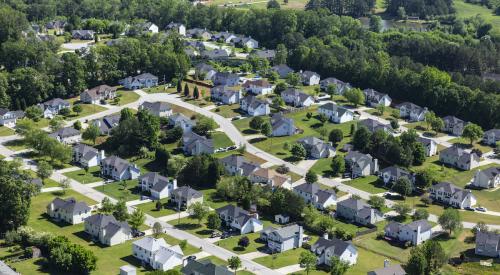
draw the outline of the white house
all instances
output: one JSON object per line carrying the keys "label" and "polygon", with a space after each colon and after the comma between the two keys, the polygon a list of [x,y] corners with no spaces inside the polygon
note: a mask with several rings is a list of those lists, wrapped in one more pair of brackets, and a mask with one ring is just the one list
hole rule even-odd
{"label": "white house", "polygon": [[295,107],[307,107],[311,106],[314,102],[314,98],[300,90],[293,88],[288,88],[288,89],[282,92],[281,95],[282,98],[285,103],[291,105]]}
{"label": "white house", "polygon": [[151,102],[145,101],[139,106],[139,110],[146,110],[152,114],[153,115],[159,117],[167,117],[171,116],[173,112],[169,103],[157,101],[155,102]]}
{"label": "white house", "polygon": [[137,240],[132,243],[132,252],[133,256],[143,263],[147,264],[152,265],[153,261],[154,254],[162,247],[167,247],[166,241],[162,238],[158,238],[158,239],[148,236],[141,239]]}
{"label": "white house", "polygon": [[250,173],[248,177],[251,183],[258,183],[262,184],[267,185],[273,189],[278,188],[278,187],[290,190],[292,189],[292,184],[291,177],[289,176],[278,173],[275,170],[267,168],[258,168]]}
{"label": "white house", "polygon": [[195,66],[195,76],[198,78],[196,79],[207,80],[212,80],[217,72],[212,66],[205,63],[201,63]]}
{"label": "white house", "polygon": [[297,142],[303,145],[306,150],[309,157],[315,159],[325,158],[332,157],[336,155],[336,150],[332,143],[330,142],[325,142],[322,140],[318,138],[311,136],[310,137],[306,137],[298,140]]}
{"label": "white house", "polygon": [[251,116],[258,116],[269,115],[271,111],[270,112],[270,107],[268,102],[261,100],[254,96],[250,95],[249,95],[240,100],[240,108]]}
{"label": "white house", "polygon": [[179,245],[173,246],[168,245],[163,238],[156,239],[149,236],[136,241],[132,244],[133,256],[139,260],[143,263],[150,265],[153,269],[166,271],[171,269],[182,264],[182,260],[184,255],[182,250]]}
{"label": "white house", "polygon": [[179,245],[168,247],[161,247],[154,255],[153,268],[157,270],[161,270],[165,271],[170,270],[177,266],[181,265],[183,262],[183,257],[184,255],[182,250]]}
{"label": "white house", "polygon": [[454,116],[445,116],[443,119],[444,124],[443,131],[457,136],[461,136],[464,128],[467,123],[467,122],[464,121]]}
{"label": "white house", "polygon": [[477,201],[475,197],[470,190],[464,190],[450,183],[446,182],[442,182],[429,187],[430,198],[435,201],[458,208],[467,208],[471,207],[475,205]]}
{"label": "white house", "polygon": [[500,185],[500,167],[490,167],[490,168],[483,170],[478,170],[475,175],[470,185],[479,188],[495,188]]}
{"label": "white house", "polygon": [[218,85],[220,86],[216,86],[211,89],[211,100],[214,101],[220,102],[224,104],[235,104],[239,103],[242,97],[242,93],[240,88],[238,87],[233,87],[222,85]]}
{"label": "white house", "polygon": [[130,76],[126,78],[119,81],[119,84],[124,86],[124,88],[131,90],[139,89],[144,88],[150,88],[158,85],[158,77],[153,75],[149,73],[144,73],[133,77]]}
{"label": "white house", "polygon": [[306,203],[314,205],[317,209],[324,210],[333,205],[337,204],[337,197],[335,191],[331,190],[327,190],[321,189],[319,185],[315,183],[311,184],[305,183],[294,187],[293,190],[294,192],[303,198]]}
{"label": "white house", "polygon": [[167,177],[162,176],[156,172],[150,172],[139,177],[139,186],[142,191],[147,191],[151,193],[151,198],[155,200],[159,200],[164,198],[168,198],[172,196],[173,190],[177,189],[177,182],[176,178],[170,181]]}
{"label": "white house", "polygon": [[318,113],[323,114],[331,121],[335,123],[343,123],[354,120],[354,112],[351,111],[343,107],[330,102],[322,105],[318,108]]}
{"label": "white house", "polygon": [[72,155],[73,162],[77,163],[83,167],[94,167],[100,165],[101,161],[105,159],[105,154],[104,150],[98,150],[92,147],[85,144],[80,143],[73,146],[72,149],[73,154]]}
{"label": "white house", "polygon": [[383,214],[378,210],[373,208],[364,201],[360,199],[351,198],[344,200],[337,203],[336,217],[345,219],[350,222],[357,223],[364,225],[374,224],[378,222],[383,220]]}
{"label": "white house", "polygon": [[177,23],[171,22],[166,26],[166,30],[174,31],[180,35],[182,36],[186,36],[186,28],[184,24],[180,23]]}
{"label": "white house", "polygon": [[0,126],[4,126],[12,128],[16,126],[17,120],[23,118],[25,115],[23,111],[8,111],[10,110],[4,108],[0,108]]}
{"label": "white house", "polygon": [[447,164],[462,170],[470,170],[478,166],[479,166],[480,158],[477,154],[468,152],[457,146],[451,146],[439,152],[439,161],[445,164]]}
{"label": "white house", "polygon": [[314,72],[310,71],[302,71],[304,72],[300,72],[300,74],[301,80],[304,85],[309,86],[318,85],[320,82],[320,75]]}
{"label": "white house", "polygon": [[491,146],[495,146],[495,145],[499,140],[500,142],[500,129],[492,129],[484,132],[483,141],[486,144]]}
{"label": "white house", "polygon": [[227,72],[218,72],[214,75],[213,80],[214,85],[219,86],[217,85],[230,86],[235,86],[239,84],[240,77],[236,74],[231,73]]}
{"label": "white house", "polygon": [[384,124],[376,120],[369,118],[358,121],[359,126],[365,126],[370,132],[374,133],[377,131],[382,130],[387,133],[390,134],[394,131],[393,130],[391,126],[387,124]]}
{"label": "white house", "polygon": [[140,176],[140,170],[136,164],[131,164],[127,161],[116,156],[110,156],[101,161],[101,175],[107,177],[111,178],[118,181],[121,180],[126,180],[135,179]]}
{"label": "white house", "polygon": [[365,96],[366,104],[367,106],[374,107],[381,105],[387,107],[391,105],[392,101],[392,100],[387,94],[381,93],[372,89],[365,89],[363,92]]}
{"label": "white house", "polygon": [[420,244],[430,239],[432,235],[432,225],[426,220],[423,219],[412,222],[408,224],[403,224],[396,222],[392,222],[385,226],[384,230],[385,236],[403,243],[408,242],[415,246]]}
{"label": "white house", "polygon": [[408,120],[412,122],[423,121],[425,120],[425,115],[428,111],[429,110],[425,107],[423,108],[415,104],[409,102],[405,102],[396,106],[396,108],[400,110],[400,117]]}
{"label": "white house", "polygon": [[144,23],[139,25],[138,27],[142,32],[147,33],[158,33],[159,31],[159,29],[157,25],[151,22],[146,22]]}
{"label": "white house", "polygon": [[296,224],[292,224],[281,228],[277,228],[269,227],[260,232],[260,240],[266,242],[267,248],[274,253],[279,253],[287,251],[293,249],[302,247],[303,237],[303,227]]}
{"label": "white house", "polygon": [[242,86],[246,92],[248,92],[257,95],[264,95],[271,94],[273,91],[273,85],[271,84],[266,80],[262,79],[257,79],[259,80],[249,80],[245,82]]}
{"label": "white house", "polygon": [[178,127],[180,127],[183,131],[183,133],[190,132],[191,132],[193,127],[196,126],[196,121],[192,120],[181,113],[175,113],[168,118],[168,122],[169,126]]}
{"label": "white house", "polygon": [[290,118],[285,117],[281,114],[275,114],[271,119],[272,132],[272,136],[276,137],[281,136],[289,136],[293,135],[297,133],[297,128],[295,127],[294,120]]}
{"label": "white house", "polygon": [[55,98],[38,105],[43,111],[43,117],[51,119],[57,115],[58,115],[60,110],[65,109],[69,109],[71,105],[68,101],[59,98]]}
{"label": "white house", "polygon": [[319,238],[311,247],[311,251],[317,256],[317,264],[320,265],[324,264],[327,265],[331,265],[330,259],[334,256],[338,257],[341,260],[348,263],[350,265],[354,265],[357,261],[358,253],[356,247],[350,242],[343,241],[339,239],[334,238],[330,239],[323,238]]}
{"label": "white house", "polygon": [[101,243],[105,245],[111,246],[123,243],[132,238],[132,231],[127,222],[119,222],[111,215],[98,214],[94,214],[84,220],[84,231],[90,235]]}
{"label": "white house", "polygon": [[351,178],[355,178],[360,177],[371,175],[379,171],[378,160],[374,158],[370,155],[361,153],[357,151],[350,151],[344,158],[346,166],[346,170],[350,173]]}
{"label": "white house", "polygon": [[478,231],[476,235],[475,246],[476,244],[475,250],[475,254],[478,255],[494,258],[500,258],[500,234],[493,232],[486,232]]}
{"label": "white house", "polygon": [[62,143],[67,145],[69,144],[73,144],[81,142],[82,138],[80,131],[77,130],[72,127],[64,127],[48,135],[51,137]]}
{"label": "white house", "polygon": [[214,150],[213,139],[209,139],[203,136],[201,136],[193,132],[185,132],[182,137],[183,150],[184,154],[193,156],[203,154],[213,154]]}
{"label": "white house", "polygon": [[424,147],[425,151],[425,155],[426,157],[430,157],[436,155],[437,153],[437,142],[432,139],[421,137],[417,137],[417,141],[421,143]]}
{"label": "white house", "polygon": [[203,202],[203,193],[200,192],[188,186],[181,186],[181,187],[174,189],[173,193],[172,194],[172,201],[179,209],[188,207],[192,204],[198,202]]}
{"label": "white house", "polygon": [[116,92],[117,88],[115,87],[111,87],[107,85],[100,85],[90,89],[86,90],[80,94],[80,101],[91,104],[99,104],[101,100],[105,100],[114,99],[116,96]]}
{"label": "white house", "polygon": [[225,170],[227,174],[235,176],[235,175],[248,177],[251,173],[260,168],[259,164],[247,161],[244,156],[235,155],[231,155],[226,157],[219,160]]}
{"label": "white house", "polygon": [[51,202],[47,205],[47,214],[52,218],[58,221],[64,221],[71,224],[78,224],[83,222],[85,218],[89,217],[91,214],[91,208],[84,202],[77,202],[74,198],[62,199],[58,197]]}
{"label": "white house", "polygon": [[216,209],[216,212],[219,216],[226,226],[230,227],[240,232],[240,234],[246,234],[252,232],[260,232],[263,228],[263,224],[258,218],[258,214],[252,214],[245,210],[241,208],[230,204],[223,207]]}

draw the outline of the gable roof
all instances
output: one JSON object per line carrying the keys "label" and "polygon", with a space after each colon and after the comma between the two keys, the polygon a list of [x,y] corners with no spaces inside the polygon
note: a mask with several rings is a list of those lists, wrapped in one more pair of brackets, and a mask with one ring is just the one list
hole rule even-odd
{"label": "gable roof", "polygon": [[379,174],[385,173],[389,173],[390,175],[395,177],[398,179],[403,176],[409,178],[407,179],[411,179],[412,177],[412,172],[411,174],[408,170],[395,166],[389,166],[379,171]]}
{"label": "gable roof", "polygon": [[85,202],[81,201],[82,202],[77,202],[75,198],[62,199],[58,197],[51,202],[52,203],[54,207],[54,211],[63,210],[66,212],[72,213],[74,214],[80,212],[90,211],[91,209]]}
{"label": "gable roof", "polygon": [[319,109],[322,109],[333,112],[338,112],[338,117],[342,116],[346,113],[350,113],[354,114],[352,111],[346,108],[331,102],[330,102],[320,106]]}
{"label": "gable roof", "polygon": [[330,239],[320,238],[312,245],[311,250],[318,254],[324,253],[323,252],[327,249],[331,249],[334,255],[338,257],[340,257],[348,247],[353,245],[349,242],[343,241],[339,239],[335,238]]}
{"label": "gable roof", "polygon": [[268,88],[272,87],[272,86],[267,80],[263,79],[258,79],[254,80],[249,80],[245,82],[241,87],[248,88],[251,86],[263,87]]}
{"label": "gable roof", "polygon": [[104,237],[107,238],[111,238],[119,232],[121,232],[121,231],[125,234],[130,234],[132,230],[131,229],[127,222],[110,222],[104,227],[105,231]]}
{"label": "gable roof", "polygon": [[347,83],[342,81],[336,78],[332,77],[329,77],[320,81],[320,84],[325,85],[334,84],[339,85],[341,86],[349,84]]}
{"label": "gable roof", "polygon": [[80,131],[77,130],[72,127],[64,127],[48,135],[51,137],[56,138],[56,137],[63,138],[71,137],[80,135]]}
{"label": "gable roof", "polygon": [[417,137],[417,141],[421,143],[425,146],[427,146],[431,144],[435,144],[436,143],[433,139],[422,137],[418,136],[420,137]]}
{"label": "gable roof", "polygon": [[362,169],[369,165],[371,165],[373,161],[373,157],[369,154],[365,154],[361,153],[358,151],[349,151],[349,153],[345,156],[345,160],[351,162],[351,163],[355,163]]}
{"label": "gable roof", "polygon": [[87,160],[87,161],[92,159],[99,154],[97,149],[88,145],[81,143],[77,144],[75,144],[72,148],[73,152],[76,152],[81,154],[83,159]]}
{"label": "gable roof", "polygon": [[275,50],[254,50],[249,54],[252,55],[259,57],[257,58],[262,58],[271,59],[275,58],[276,53]]}
{"label": "gable roof", "polygon": [[405,275],[407,274],[405,270],[402,268],[400,264],[397,264],[385,267],[384,267],[368,272],[368,274],[366,275]]}
{"label": "gable roof", "polygon": [[98,126],[101,132],[102,135],[102,133],[106,133],[108,132],[115,127],[118,126],[121,117],[120,113],[115,115],[111,115],[105,116],[99,119],[93,120],[93,124]]}
{"label": "gable roof", "polygon": [[164,246],[168,246],[167,245],[166,241],[162,238],[157,239],[150,236],[148,236],[133,242],[133,244],[147,251],[154,252],[161,248],[160,247]]}
{"label": "gable roof", "polygon": [[302,103],[306,101],[308,99],[313,99],[312,96],[311,96],[300,90],[295,88],[289,88],[284,91],[281,94],[282,97],[287,96],[296,98],[300,103]]}
{"label": "gable roof", "polygon": [[412,112],[416,112],[420,113],[425,111],[427,109],[422,107],[421,107],[413,103],[409,102],[406,102],[396,105],[396,108],[400,109],[400,108],[404,107],[410,111]]}
{"label": "gable roof", "polygon": [[480,170],[477,172],[483,174],[486,178],[491,179],[495,177],[500,175],[500,166],[498,167],[491,167],[487,169],[483,170]]}
{"label": "gable roof", "polygon": [[106,165],[114,167],[117,171],[118,174],[120,174],[127,169],[132,166],[128,161],[121,158],[115,155],[108,157],[103,160],[102,161],[104,165]]}
{"label": "gable roof", "polygon": [[367,101],[374,102],[378,102],[384,97],[388,97],[390,101],[391,98],[386,94],[385,93],[381,93],[373,89],[366,89],[362,91],[364,93],[367,100]]}
{"label": "gable roof", "polygon": [[46,107],[59,107],[61,105],[65,106],[69,106],[70,104],[69,102],[60,98],[56,98],[49,100],[43,103],[42,104]]}
{"label": "gable roof", "polygon": [[118,89],[115,87],[111,87],[107,85],[100,85],[90,89],[86,90],[81,94],[87,94],[89,97],[94,98],[95,98],[103,94],[105,94],[110,92],[114,92]]}
{"label": "gable roof", "polygon": [[261,105],[268,105],[269,103],[263,100],[259,99],[255,96],[251,95],[246,95],[248,96],[244,97],[241,101],[246,103],[248,107],[250,107],[254,109],[259,107]]}
{"label": "gable roof", "polygon": [[290,177],[279,173],[272,169],[266,168],[258,168],[258,169],[252,172],[251,174],[252,174],[259,177],[274,181],[274,186],[279,186],[283,185],[286,181],[290,180]]}
{"label": "gable roof", "polygon": [[268,231],[267,233],[269,234],[274,233],[278,235],[282,240],[287,239],[293,237],[298,233],[301,231],[301,226],[300,226],[296,224],[291,224],[293,225],[290,225],[279,228],[276,229],[271,227]]}
{"label": "gable roof", "polygon": [[144,101],[141,105],[142,108],[155,112],[163,112],[171,110],[171,106],[168,103],[160,101],[152,102]]}
{"label": "gable roof", "polygon": [[114,216],[110,215],[107,215],[99,213],[97,214],[92,215],[84,220],[84,221],[92,226],[96,226],[100,229],[105,227],[106,226],[111,222],[117,222],[117,221]]}
{"label": "gable roof", "polygon": [[462,120],[454,116],[446,116],[442,118],[445,123],[456,124],[465,124],[465,121]]}
{"label": "gable roof", "polygon": [[207,260],[188,260],[186,266],[182,267],[181,272],[184,274],[189,274],[210,275],[233,275],[233,272],[229,270],[224,266],[220,266],[213,264],[210,260],[206,259]]}
{"label": "gable roof", "polygon": [[351,197],[351,198],[338,202],[337,205],[341,205],[347,208],[356,210],[357,211],[361,210],[365,208],[371,208],[371,206],[367,204],[367,203],[360,199],[356,199]]}
{"label": "gable roof", "polygon": [[160,192],[166,188],[170,182],[169,182],[168,178],[161,175],[157,172],[149,172],[139,177],[139,181],[141,181],[141,183],[144,179],[147,183],[152,185],[151,189],[155,191]]}
{"label": "gable roof", "polygon": [[389,125],[387,125],[382,123],[376,120],[369,118],[359,121],[359,123],[367,128],[372,133],[377,131],[378,130],[383,130],[388,132],[393,130],[392,129]]}
{"label": "gable roof", "polygon": [[300,74],[303,79],[309,79],[314,76],[318,76],[316,77],[320,78],[320,75],[315,72],[311,71],[306,71],[308,70],[301,72]]}
{"label": "gable roof", "polygon": [[491,249],[496,247],[496,251],[500,251],[500,234],[497,234],[493,232],[486,232],[478,231],[476,235],[476,249],[479,245],[479,247],[487,248]]}
{"label": "gable roof", "polygon": [[227,205],[220,208],[216,209],[217,214],[219,215],[223,214],[224,216],[231,217],[238,222],[242,226],[247,223],[247,221],[255,217],[247,211],[237,206],[230,204]]}
{"label": "gable roof", "polygon": [[182,137],[183,143],[187,148],[191,148],[196,145],[194,144],[200,143],[207,147],[213,148],[213,139],[209,139],[204,136],[199,135],[193,132],[185,132]]}
{"label": "gable roof", "polygon": [[190,200],[193,198],[199,198],[203,196],[204,195],[200,192],[188,186],[181,186],[174,190],[173,193],[176,197],[179,197],[184,198],[189,201]]}

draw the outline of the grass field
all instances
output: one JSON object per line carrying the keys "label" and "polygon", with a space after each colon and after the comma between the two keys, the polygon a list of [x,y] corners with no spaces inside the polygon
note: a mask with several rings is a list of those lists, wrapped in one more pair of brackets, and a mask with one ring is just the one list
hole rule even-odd
{"label": "grass field", "polygon": [[211,110],[213,112],[222,116],[226,118],[231,118],[242,114],[242,113],[239,108],[240,108],[240,105],[238,104],[234,104],[230,105],[225,105],[219,106]]}
{"label": "grass field", "polygon": [[386,191],[388,190],[378,186],[377,187],[378,177],[373,175],[371,176],[356,178],[356,179],[345,182],[345,184],[370,193],[373,194],[381,193]]}
{"label": "grass field", "polygon": [[228,147],[234,145],[234,144],[224,132],[219,132],[217,131],[212,133],[213,144],[215,149],[219,148],[223,148]]}
{"label": "grass field", "polygon": [[203,193],[204,202],[208,204],[210,208],[215,209],[222,207],[228,204],[229,203],[225,200],[217,198],[216,189],[204,189],[206,190],[201,190],[199,191]]}
{"label": "grass field", "polygon": [[22,139],[18,139],[14,140],[11,140],[4,143],[4,146],[13,151],[19,151],[27,149],[27,147],[25,141]]}
{"label": "grass field", "polygon": [[[249,124],[252,118],[243,118],[245,119],[240,119],[232,122],[235,127],[244,135],[248,135],[259,134],[259,131],[254,130],[250,128]],[[263,116],[264,120],[268,121],[269,119],[269,117],[264,117]]]}
{"label": "grass field", "polygon": [[195,235],[201,238],[206,238],[210,236],[212,232],[212,230],[207,228],[206,225],[206,219],[202,220],[201,223],[198,223],[198,220],[191,219],[190,217],[185,217],[187,218],[182,218],[179,220],[177,219],[167,222],[172,225],[178,229],[183,230],[190,233]]}
{"label": "grass field", "polygon": [[117,95],[120,99],[118,105],[118,106],[122,106],[136,101],[138,100],[140,96],[136,93],[132,91],[117,90]]}
{"label": "grass field", "polygon": [[230,251],[232,251],[237,254],[244,254],[256,251],[260,248],[264,248],[266,246],[265,243],[258,241],[259,237],[260,237],[260,233],[257,232],[255,233],[246,234],[245,236],[249,238],[250,242],[249,246],[245,248],[238,245],[238,241],[243,236],[234,236],[217,242],[216,244],[221,247]]}
{"label": "grass field", "polygon": [[484,21],[490,22],[493,26],[493,28],[500,29],[500,16],[494,14],[493,10],[487,8],[479,5],[471,4],[467,3],[463,0],[454,0],[454,6],[456,10],[457,17],[462,18],[466,18],[473,17],[479,14],[486,20]]}
{"label": "grass field", "polygon": [[82,169],[75,171],[64,173],[64,175],[81,183],[87,184],[102,181],[104,180],[100,177],[100,170],[99,166],[96,166],[94,167],[89,168],[88,173],[83,169]]}
{"label": "grass field", "polygon": [[92,104],[79,104],[82,108],[82,112],[78,113],[72,111],[72,107],[79,101],[79,98],[72,98],[68,100],[71,105],[71,109],[70,107],[71,112],[67,117],[66,115],[64,119],[71,120],[87,116],[107,110],[107,108],[98,105]]}
{"label": "grass field", "polygon": [[319,175],[325,176],[329,176],[331,172],[332,169],[331,168],[332,158],[324,158],[316,161],[316,163],[312,166],[310,170],[311,170],[318,174]]}
{"label": "grass field", "polygon": [[166,208],[165,205],[169,200],[170,199],[166,198],[159,201],[161,202],[163,207],[158,211],[156,208],[156,201],[140,204],[135,207],[139,209],[140,209],[145,213],[150,215],[154,217],[160,217],[170,215],[177,213],[176,211],[170,208]]}
{"label": "grass field", "polygon": [[96,187],[94,189],[116,199],[122,199],[122,198],[126,201],[136,200],[140,198],[140,191],[138,188],[138,180],[127,180],[125,189],[122,187],[121,182],[115,182]]}
{"label": "grass field", "polygon": [[470,141],[469,140],[461,137],[458,137],[450,140],[448,141],[451,143],[456,144],[462,148],[467,149],[472,149],[472,148],[479,149],[482,153],[486,153],[492,151],[493,149],[492,147],[485,145],[484,145],[479,142],[474,142],[471,148]]}
{"label": "grass field", "polygon": [[[267,162],[267,161],[254,155],[249,153],[245,151],[242,156],[248,161],[260,164]],[[214,156],[220,159],[231,155],[241,155],[236,151],[228,151],[224,152],[221,152],[214,154]]]}
{"label": "grass field", "polygon": [[0,126],[0,136],[7,136],[14,135],[15,133],[15,131],[10,128],[4,126]]}

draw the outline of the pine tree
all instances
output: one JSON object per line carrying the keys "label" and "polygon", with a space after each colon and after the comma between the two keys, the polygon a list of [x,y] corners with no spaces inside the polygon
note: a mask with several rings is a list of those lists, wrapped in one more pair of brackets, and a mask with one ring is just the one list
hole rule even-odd
{"label": "pine tree", "polygon": [[188,84],[186,83],[184,87],[184,96],[187,97],[189,96],[190,92]]}
{"label": "pine tree", "polygon": [[180,78],[177,83],[177,92],[180,93],[182,92],[182,82]]}
{"label": "pine tree", "polygon": [[196,85],[193,92],[193,96],[195,99],[199,99],[200,94],[199,93],[198,87]]}

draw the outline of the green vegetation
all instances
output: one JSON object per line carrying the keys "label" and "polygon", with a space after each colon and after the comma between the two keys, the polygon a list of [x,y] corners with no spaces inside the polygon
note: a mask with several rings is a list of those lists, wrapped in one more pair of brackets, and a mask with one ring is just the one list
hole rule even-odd
{"label": "green vegetation", "polygon": [[378,185],[378,177],[373,175],[371,176],[356,178],[356,179],[345,182],[345,184],[346,184],[353,187],[373,194],[381,193],[387,191],[387,189],[385,189]]}
{"label": "green vegetation", "polygon": [[[122,198],[126,201],[136,200],[140,198],[140,191],[138,187],[138,180],[128,180],[126,181],[119,181],[111,183],[96,187],[94,189],[116,199],[120,199]],[[125,186],[122,184],[125,183]]]}
{"label": "green vegetation", "polygon": [[3,144],[7,147],[7,148],[13,151],[19,151],[27,149],[27,145],[25,141],[22,139],[17,139],[15,140],[11,140]]}
{"label": "green vegetation", "polygon": [[218,106],[215,108],[211,110],[213,112],[222,116],[226,118],[231,118],[240,115],[240,110],[239,112],[240,105],[238,104],[234,104],[230,105],[224,105]]}
{"label": "green vegetation", "polygon": [[12,129],[5,126],[0,126],[0,135],[1,137],[6,136],[10,136],[15,134],[14,130],[12,130]]}
{"label": "green vegetation", "polygon": [[211,135],[213,140],[213,144],[215,149],[219,148],[228,147],[234,145],[234,144],[224,132],[213,132]]}
{"label": "green vegetation", "polygon": [[117,95],[119,99],[118,106],[122,106],[136,101],[138,100],[140,96],[136,93],[132,91],[117,90]]}
{"label": "green vegetation", "polygon": [[94,167],[89,168],[88,172],[85,171],[85,169],[81,169],[76,171],[68,172],[64,173],[64,175],[81,183],[87,184],[102,181],[104,180],[100,177],[100,166],[96,166]]}
{"label": "green vegetation", "polygon": [[[236,253],[237,254],[244,254],[252,252],[257,251],[258,248],[265,247],[265,243],[261,242],[258,241],[259,237],[260,237],[260,233],[256,232],[257,233],[252,233],[244,235],[239,235],[228,238],[217,242],[216,244],[221,247],[230,251],[232,251]],[[239,246],[238,243],[239,239],[243,236],[245,236],[249,238],[250,242],[249,246],[245,248]]]}
{"label": "green vegetation", "polygon": [[272,269],[275,269],[291,265],[297,264],[300,254],[306,250],[302,248],[298,248],[275,254],[254,259],[253,261],[257,263],[261,264]]}
{"label": "green vegetation", "polygon": [[160,201],[162,205],[162,208],[158,211],[156,207],[157,201],[154,201],[137,205],[136,208],[140,209],[146,214],[148,214],[154,217],[160,217],[170,215],[177,213],[174,209],[168,208],[165,207],[169,200],[170,199],[166,198],[161,200]]}
{"label": "green vegetation", "polygon": [[463,0],[454,0],[454,6],[456,10],[457,17],[464,19],[465,18],[475,17],[473,16],[479,15],[487,22],[491,23],[493,26],[493,28],[499,29],[500,23],[500,16],[494,14],[494,11],[483,6],[467,3]]}
{"label": "green vegetation", "polygon": [[206,225],[206,219],[205,219],[199,224],[198,225],[198,220],[192,219],[189,217],[184,217],[186,218],[176,219],[168,222],[168,223],[181,230],[183,230],[190,233],[195,235],[201,238],[206,238],[210,236],[212,232],[212,230],[207,228]]}
{"label": "green vegetation", "polygon": [[492,147],[485,145],[481,144],[481,142],[474,142],[472,148],[470,145],[470,140],[462,137],[458,137],[448,141],[448,142],[459,145],[460,147],[468,149],[479,149],[482,153],[486,153],[492,151],[493,149]]}

